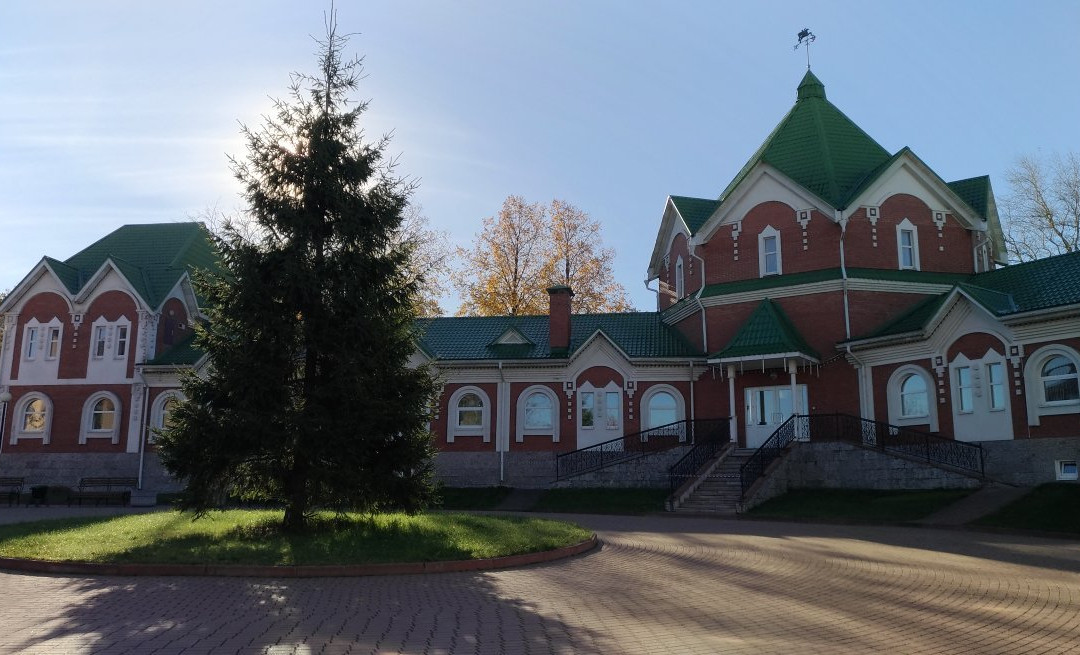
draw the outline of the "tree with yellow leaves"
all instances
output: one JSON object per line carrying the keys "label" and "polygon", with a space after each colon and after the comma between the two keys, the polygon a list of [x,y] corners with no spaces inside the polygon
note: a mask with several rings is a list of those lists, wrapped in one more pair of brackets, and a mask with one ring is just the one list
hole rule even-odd
{"label": "tree with yellow leaves", "polygon": [[464,301],[457,315],[489,316],[494,315],[534,315],[548,313],[547,287],[557,284],[569,285],[575,292],[574,310],[578,313],[632,311],[625,290],[614,278],[611,268],[614,250],[602,246],[599,222],[590,219],[585,212],[564,201],[555,200],[548,206],[527,202],[521,196],[509,196],[497,216],[485,219],[483,229],[475,238],[471,249],[458,248],[458,257],[464,264],[451,276]]}

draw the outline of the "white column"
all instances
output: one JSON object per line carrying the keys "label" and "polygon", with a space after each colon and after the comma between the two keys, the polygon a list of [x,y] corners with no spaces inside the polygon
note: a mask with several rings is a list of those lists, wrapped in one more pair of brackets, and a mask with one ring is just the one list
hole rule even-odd
{"label": "white column", "polygon": [[728,365],[727,370],[729,389],[729,406],[730,416],[729,420],[730,426],[730,440],[737,443],[737,410],[735,402],[735,365]]}

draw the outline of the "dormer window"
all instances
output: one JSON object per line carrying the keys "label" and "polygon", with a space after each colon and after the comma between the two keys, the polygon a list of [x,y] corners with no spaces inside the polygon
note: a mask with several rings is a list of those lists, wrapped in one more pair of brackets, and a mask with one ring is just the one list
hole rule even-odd
{"label": "dormer window", "polygon": [[759,276],[778,275],[782,273],[782,265],[780,239],[780,232],[771,226],[767,226],[759,235]]}
{"label": "dormer window", "polygon": [[917,230],[914,224],[909,219],[905,218],[897,227],[898,264],[900,269],[909,270],[920,270]]}
{"label": "dormer window", "polygon": [[682,299],[685,295],[685,288],[684,265],[681,256],[677,260],[675,270],[676,299]]}

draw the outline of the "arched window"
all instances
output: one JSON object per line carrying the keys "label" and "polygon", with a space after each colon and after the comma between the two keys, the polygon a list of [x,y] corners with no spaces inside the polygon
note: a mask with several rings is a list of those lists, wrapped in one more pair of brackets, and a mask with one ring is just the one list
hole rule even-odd
{"label": "arched window", "polygon": [[669,392],[659,392],[652,395],[649,400],[647,407],[648,416],[646,429],[677,422],[677,408],[675,399]]}
{"label": "arched window", "polygon": [[84,405],[82,425],[79,443],[84,445],[90,438],[108,438],[114,443],[118,443],[121,414],[121,408],[119,400],[114,394],[107,392],[100,392],[91,396]]}
{"label": "arched window", "polygon": [[927,417],[929,413],[929,407],[926,382],[919,374],[909,374],[901,383],[900,387],[901,407],[901,418]]}
{"label": "arched window", "polygon": [[447,441],[452,443],[457,436],[482,436],[485,442],[490,441],[489,425],[490,421],[490,405],[487,395],[477,387],[463,387],[454,392],[449,399],[448,404],[447,431]]}
{"label": "arched window", "polygon": [[1080,353],[1066,345],[1054,344],[1037,349],[1027,360],[1024,370],[1029,425],[1040,426],[1040,417],[1044,416],[1080,413]]}
{"label": "arched window", "polygon": [[167,391],[160,394],[155,400],[152,408],[151,417],[151,429],[147,438],[148,443],[154,443],[159,432],[172,426],[173,411],[184,401],[183,395],[178,391]]}
{"label": "arched window", "polygon": [[1044,400],[1048,403],[1055,403],[1075,401],[1080,400],[1080,380],[1076,363],[1063,355],[1053,355],[1045,360],[1041,368],[1041,381]]}
{"label": "arched window", "polygon": [[764,228],[758,236],[759,273],[761,277],[782,274],[782,262],[780,232],[770,225]]}
{"label": "arched window", "polygon": [[526,435],[550,436],[554,442],[559,442],[558,398],[552,389],[543,385],[535,385],[526,389],[518,396],[517,405],[517,417],[516,442],[523,442]]}
{"label": "arched window", "polygon": [[49,444],[50,438],[52,411],[52,404],[48,396],[35,392],[23,397],[16,406],[13,416],[14,428],[11,432],[10,443],[15,444],[20,439],[41,439],[43,444]]}
{"label": "arched window", "polygon": [[661,384],[649,387],[641,397],[642,418],[642,428],[646,430],[680,421],[685,418],[685,411],[683,397],[679,391],[670,385]]}

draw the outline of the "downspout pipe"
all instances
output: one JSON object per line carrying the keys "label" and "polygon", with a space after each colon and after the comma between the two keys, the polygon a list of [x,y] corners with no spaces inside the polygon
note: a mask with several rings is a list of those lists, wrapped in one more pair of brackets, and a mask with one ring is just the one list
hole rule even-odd
{"label": "downspout pipe", "polygon": [[[651,279],[647,279],[643,281],[643,282],[646,289],[654,293],[656,298],[655,304],[656,308],[656,311],[660,311],[659,300],[659,288],[654,289],[649,286]],[[656,277],[652,279],[657,279]]]}
{"label": "downspout pipe", "polygon": [[705,308],[701,300],[701,296],[705,286],[705,260],[695,253],[691,251],[690,255],[695,258],[700,262],[700,276],[701,282],[695,295],[695,299],[701,312],[702,336],[702,350],[708,353],[707,325]]}
{"label": "downspout pipe", "polygon": [[[505,457],[505,450],[502,446],[501,441],[501,430],[496,425],[496,437],[495,441],[499,454],[499,477],[500,483],[505,481],[504,471]],[[505,383],[505,379],[503,369],[503,362],[499,360],[497,364],[500,382],[500,387]],[[501,393],[497,393],[496,397],[499,401],[500,418],[499,423],[501,426],[501,413],[510,411],[508,407],[502,407]],[[507,396],[507,403],[510,401]]]}
{"label": "downspout pipe", "polygon": [[141,425],[139,431],[139,457],[137,481],[137,490],[142,491],[143,487],[144,473],[144,466],[146,442],[148,438],[149,418],[148,414],[149,402],[149,388],[145,378],[140,369],[139,374],[139,378],[142,384],[142,410]]}
{"label": "downspout pipe", "polygon": [[840,269],[841,267],[845,334],[845,338],[850,340],[851,336],[849,302],[848,278],[846,270],[845,255],[845,245],[846,227],[849,219],[843,217],[842,211],[838,210],[836,214],[841,230],[839,245]]}

